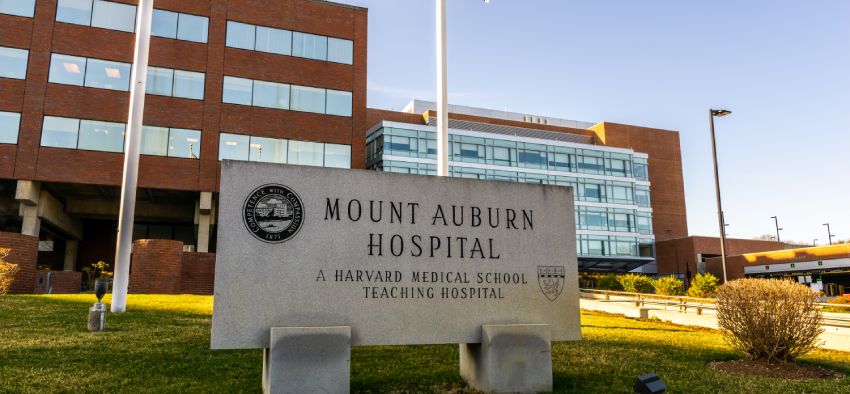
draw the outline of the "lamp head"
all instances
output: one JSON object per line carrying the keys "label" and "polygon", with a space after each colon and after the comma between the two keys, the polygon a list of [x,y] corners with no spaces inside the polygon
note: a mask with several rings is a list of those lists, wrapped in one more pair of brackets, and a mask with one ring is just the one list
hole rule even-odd
{"label": "lamp head", "polygon": [[731,114],[731,111],[724,109],[720,109],[714,110],[716,109],[711,109],[711,115],[713,116],[722,117]]}

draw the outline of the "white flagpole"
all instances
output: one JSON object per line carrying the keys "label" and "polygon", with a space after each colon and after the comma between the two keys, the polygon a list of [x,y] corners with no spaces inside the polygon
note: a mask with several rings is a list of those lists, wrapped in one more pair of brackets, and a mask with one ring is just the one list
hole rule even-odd
{"label": "white flagpole", "polygon": [[131,73],[130,102],[126,137],[122,185],[115,264],[115,270],[112,297],[111,312],[116,313],[126,312],[126,301],[128,288],[137,183],[141,136],[145,98],[153,4],[153,0],[140,0],[137,9],[135,47],[133,64]]}
{"label": "white flagpole", "polygon": [[437,45],[436,52],[437,74],[437,176],[448,176],[448,119],[447,84],[447,60],[446,37],[446,0],[436,0],[436,17]]}

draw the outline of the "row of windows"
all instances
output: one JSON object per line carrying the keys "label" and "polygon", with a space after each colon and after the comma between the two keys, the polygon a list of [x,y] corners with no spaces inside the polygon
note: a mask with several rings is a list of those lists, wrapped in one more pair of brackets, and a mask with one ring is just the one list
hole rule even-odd
{"label": "row of windows", "polygon": [[131,65],[127,63],[90,58],[79,57],[60,54],[52,54],[49,72],[49,82],[54,83],[114,90],[129,91]]}
{"label": "row of windows", "polygon": [[597,207],[576,206],[576,223],[577,229],[584,230],[625,232],[636,232],[643,234],[652,235],[651,214],[646,212],[637,212],[634,210]]}
{"label": "row of windows", "polygon": [[[125,128],[125,123],[99,121],[49,116],[45,116],[42,131],[41,146],[113,152],[123,152],[124,148]],[[182,129],[152,126],[143,126],[140,149],[142,154],[188,158],[199,158],[201,132],[197,130]]]}
{"label": "row of windows", "polygon": [[35,0],[0,0],[0,14],[5,14],[26,17],[33,18],[34,12]]}
{"label": "row of windows", "polygon": [[[454,166],[449,167],[450,176],[465,178],[506,181],[511,182],[571,186],[576,200],[581,201],[623,204],[649,208],[651,206],[649,186],[636,185],[626,182],[610,181],[587,178],[580,178],[552,175]],[[401,173],[436,175],[436,164],[418,163],[385,160],[375,164],[371,168],[383,171]]]}
{"label": "row of windows", "polygon": [[350,168],[351,158],[351,147],[346,145],[290,140],[236,134],[220,133],[219,160],[225,159],[274,163],[281,163],[342,168]]}
{"label": "row of windows", "polygon": [[204,96],[205,75],[204,73],[155,67],[149,67],[148,72],[146,86],[146,93],[150,94],[199,100],[203,100]]}
{"label": "row of windows", "polygon": [[[58,0],[56,20],[62,22],[115,30],[127,32],[135,32],[136,6],[132,5],[101,0]],[[209,21],[207,17],[155,9],[152,16],[151,34],[155,36],[202,43],[206,43],[208,38],[208,27]]]}
{"label": "row of windows", "polygon": [[629,237],[583,235],[578,235],[577,252],[580,256],[611,256],[634,257],[653,257],[654,253],[653,248],[653,241],[650,239],[640,239]]}
{"label": "row of windows", "polygon": [[351,92],[278,83],[225,76],[224,80],[222,101],[226,103],[309,112],[350,117],[352,113],[352,96]]}
{"label": "row of windows", "polygon": [[0,143],[13,144],[17,143],[20,124],[20,113],[8,112],[0,112]]}
{"label": "row of windows", "polygon": [[[224,159],[346,168],[350,168],[351,156],[351,146],[345,145],[278,139],[235,134],[220,133],[219,160]],[[122,123],[59,117],[45,116],[42,131],[41,146],[113,152],[123,152],[126,124]],[[200,155],[201,132],[196,130],[151,126],[142,126],[140,154],[197,159]],[[13,130],[16,141],[20,114],[0,112],[0,139],[5,141],[7,127]]]}
{"label": "row of windows", "polygon": [[227,21],[226,46],[234,48],[252,50],[276,54],[295,56],[318,60],[349,64],[353,64],[353,42],[349,40],[286,30],[253,25],[231,21]]}
{"label": "row of windows", "polygon": [[19,79],[26,79],[28,58],[29,51],[24,49],[0,47],[0,77],[4,78]]}
{"label": "row of windows", "polygon": [[[491,138],[449,135],[449,154],[452,161],[566,172],[583,173],[624,177],[634,177],[639,180],[648,180],[646,159],[633,157],[629,154],[528,143]],[[436,136],[434,132],[385,127],[372,135],[367,141],[367,161],[380,158],[384,154],[397,156],[436,159]]]}

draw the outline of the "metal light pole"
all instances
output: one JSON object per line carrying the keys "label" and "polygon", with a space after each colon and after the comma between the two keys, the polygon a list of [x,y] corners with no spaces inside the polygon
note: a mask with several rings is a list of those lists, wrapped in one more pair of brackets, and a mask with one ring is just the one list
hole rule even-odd
{"label": "metal light pole", "polygon": [[832,245],[832,238],[835,237],[831,234],[830,227],[829,223],[824,223],[823,225],[827,227],[828,235],[828,241],[829,245]]}
{"label": "metal light pole", "polygon": [[128,288],[129,274],[138,172],[139,156],[145,97],[149,50],[153,5],[153,0],[139,0],[137,10],[134,58],[131,75],[130,102],[127,129],[125,140],[125,150],[117,241],[114,278],[111,309],[112,313],[121,313],[126,311],[126,301]]}
{"label": "metal light pole", "polygon": [[722,208],[720,187],[715,136],[714,127],[714,116],[721,117],[731,114],[731,111],[722,109],[718,110],[710,109],[710,129],[712,148],[714,172],[715,177],[716,197],[721,243],[721,257],[723,273],[723,282],[727,283],[726,258],[726,238],[723,212]]}
{"label": "metal light pole", "polygon": [[776,238],[777,242],[781,242],[780,238],[779,233],[780,230],[784,230],[781,228],[779,228],[778,224],[778,220],[777,216],[772,216],[771,219],[772,217],[775,221],[776,233]]}

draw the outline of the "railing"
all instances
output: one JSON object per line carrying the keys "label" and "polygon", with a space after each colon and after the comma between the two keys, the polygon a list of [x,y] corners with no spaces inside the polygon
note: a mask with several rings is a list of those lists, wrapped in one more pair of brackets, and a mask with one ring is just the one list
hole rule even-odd
{"label": "railing", "polygon": [[[626,302],[633,303],[637,307],[642,307],[646,305],[656,305],[668,307],[678,308],[679,312],[686,313],[690,310],[695,311],[697,315],[702,315],[705,310],[717,311],[716,299],[704,298],[699,298],[684,296],[675,296],[604,290],[590,289],[580,289],[581,296],[590,295],[597,295],[607,301],[618,302]],[[850,313],[836,312],[838,313],[828,313],[823,315],[823,325],[837,327],[850,327]],[[822,309],[827,308],[846,308],[846,312],[850,312],[850,305],[846,304],[839,304],[817,303],[818,308]],[[616,296],[619,299],[611,299]]]}

